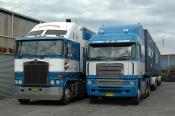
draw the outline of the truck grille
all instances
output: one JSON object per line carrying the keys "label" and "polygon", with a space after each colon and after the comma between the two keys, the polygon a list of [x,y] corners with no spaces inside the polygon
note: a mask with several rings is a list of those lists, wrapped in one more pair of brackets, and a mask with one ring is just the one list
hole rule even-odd
{"label": "truck grille", "polygon": [[96,67],[97,75],[97,76],[102,77],[121,77],[123,74],[123,64],[119,63],[99,63],[99,65],[98,63]]}
{"label": "truck grille", "polygon": [[38,87],[43,87],[48,85],[48,66],[49,66],[47,62],[39,61],[34,60],[36,61],[25,62],[24,65],[24,82],[23,86]]}
{"label": "truck grille", "polygon": [[122,81],[118,81],[110,80],[97,80],[97,84],[104,85],[116,85],[114,86],[118,85],[122,85],[124,83]]}

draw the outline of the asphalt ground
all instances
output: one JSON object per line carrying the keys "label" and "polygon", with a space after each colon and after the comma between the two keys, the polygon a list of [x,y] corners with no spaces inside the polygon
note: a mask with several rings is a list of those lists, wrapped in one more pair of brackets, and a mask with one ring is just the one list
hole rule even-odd
{"label": "asphalt ground", "polygon": [[141,100],[140,104],[138,105],[132,105],[131,100],[127,99],[102,99],[99,103],[95,103],[95,104],[90,103],[88,98],[82,99],[74,99],[71,104],[65,105],[61,105],[56,101],[40,101],[29,103],[31,104],[21,105],[16,99],[12,98],[6,98],[0,99],[0,116],[175,116],[175,82],[165,82],[160,86],[158,87],[156,91],[152,91],[149,97],[145,99]]}

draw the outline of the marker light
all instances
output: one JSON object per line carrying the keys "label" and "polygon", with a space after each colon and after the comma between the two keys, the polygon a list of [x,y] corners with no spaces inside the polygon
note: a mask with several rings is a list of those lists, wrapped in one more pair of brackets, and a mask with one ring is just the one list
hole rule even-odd
{"label": "marker light", "polygon": [[63,78],[65,76],[62,74],[57,74],[56,77],[59,78]]}

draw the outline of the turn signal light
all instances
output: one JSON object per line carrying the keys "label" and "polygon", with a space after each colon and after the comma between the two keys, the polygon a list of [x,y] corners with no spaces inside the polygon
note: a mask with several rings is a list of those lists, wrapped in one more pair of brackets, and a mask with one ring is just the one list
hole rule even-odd
{"label": "turn signal light", "polygon": [[55,77],[59,78],[63,78],[65,76],[62,74],[57,74],[57,76]]}

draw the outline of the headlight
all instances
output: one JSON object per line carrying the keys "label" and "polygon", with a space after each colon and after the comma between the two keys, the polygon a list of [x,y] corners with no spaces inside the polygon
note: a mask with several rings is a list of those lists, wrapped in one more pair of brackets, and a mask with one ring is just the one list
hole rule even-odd
{"label": "headlight", "polygon": [[15,84],[17,85],[21,85],[22,84],[22,80],[15,80]]}
{"label": "headlight", "polygon": [[130,85],[134,85],[135,84],[134,81],[130,81]]}
{"label": "headlight", "polygon": [[60,84],[60,80],[56,80],[55,83],[59,85]]}
{"label": "headlight", "polygon": [[129,81],[123,81],[124,86],[125,85],[129,85],[130,84]]}
{"label": "headlight", "polygon": [[88,79],[87,84],[91,84],[93,83],[89,80]]}
{"label": "headlight", "polygon": [[55,80],[51,80],[50,83],[52,85],[56,84],[55,83]]}
{"label": "headlight", "polygon": [[123,81],[123,84],[126,85],[134,85],[134,81]]}
{"label": "headlight", "polygon": [[22,84],[22,80],[20,80],[17,82],[21,85]]}
{"label": "headlight", "polygon": [[15,84],[18,84],[18,80],[15,80]]}

